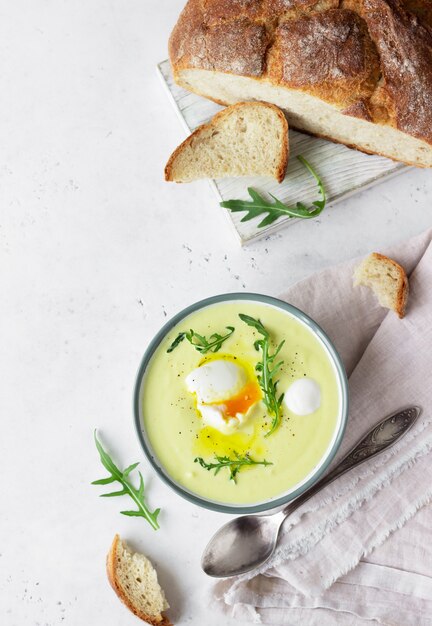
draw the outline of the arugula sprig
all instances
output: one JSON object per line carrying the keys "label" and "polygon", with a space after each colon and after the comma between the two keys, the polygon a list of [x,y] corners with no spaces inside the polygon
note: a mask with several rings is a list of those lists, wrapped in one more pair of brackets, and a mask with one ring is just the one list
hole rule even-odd
{"label": "arugula sprig", "polygon": [[199,463],[201,467],[209,471],[214,470],[214,474],[217,475],[221,469],[228,467],[230,474],[230,480],[232,480],[236,483],[236,477],[241,468],[245,466],[259,465],[268,466],[273,464],[265,460],[261,461],[257,461],[251,458],[249,454],[241,455],[234,451],[234,459],[227,456],[221,456],[215,455],[216,462],[206,462],[201,456],[194,459],[194,463]]}
{"label": "arugula sprig", "polygon": [[318,190],[322,199],[312,202],[313,207],[307,207],[303,202],[297,202],[294,207],[289,207],[283,203],[273,195],[269,194],[275,202],[268,201],[250,186],[248,192],[252,200],[239,200],[235,199],[222,202],[219,205],[228,209],[232,212],[246,212],[246,215],[241,219],[242,223],[264,214],[268,215],[258,224],[258,228],[262,228],[271,224],[281,217],[286,216],[292,218],[311,219],[317,217],[324,209],[326,205],[326,193],[321,179],[307,160],[301,156],[297,156],[298,159],[316,180],[318,186]]}
{"label": "arugula sprig", "polygon": [[167,353],[169,353],[173,351],[185,338],[186,336],[186,332],[180,332],[167,350]]}
{"label": "arugula sprig", "polygon": [[171,345],[167,350],[167,354],[171,352],[186,338],[196,350],[203,354],[210,352],[218,352],[225,340],[229,338],[234,332],[235,328],[231,326],[227,326],[226,328],[229,332],[225,335],[221,335],[217,333],[213,333],[208,339],[204,336],[197,333],[191,329],[189,332],[180,332]]}
{"label": "arugula sprig", "polygon": [[267,437],[273,433],[280,423],[281,417],[281,407],[284,396],[284,393],[277,397],[277,387],[278,381],[275,381],[275,376],[285,361],[280,361],[274,364],[275,359],[286,341],[282,341],[277,347],[274,353],[270,355],[270,336],[268,332],[261,322],[261,321],[245,314],[239,314],[240,319],[248,325],[256,329],[262,338],[255,341],[254,346],[257,351],[261,350],[262,360],[256,364],[257,378],[261,389],[264,395],[263,401],[272,419],[271,429],[264,435]]}
{"label": "arugula sprig", "polygon": [[132,517],[142,517],[146,519],[155,530],[159,529],[159,525],[157,519],[160,512],[159,508],[151,512],[146,504],[145,499],[144,481],[141,472],[138,472],[140,479],[139,488],[135,488],[128,479],[129,475],[140,463],[135,463],[128,466],[125,470],[121,471],[115,464],[109,455],[103,448],[98,439],[95,430],[94,437],[96,446],[99,453],[101,462],[110,474],[109,477],[100,479],[92,482],[91,485],[106,485],[115,482],[119,482],[123,488],[119,491],[103,494],[99,497],[113,497],[125,495],[129,495],[138,507],[138,510],[129,510],[121,511],[121,514]]}

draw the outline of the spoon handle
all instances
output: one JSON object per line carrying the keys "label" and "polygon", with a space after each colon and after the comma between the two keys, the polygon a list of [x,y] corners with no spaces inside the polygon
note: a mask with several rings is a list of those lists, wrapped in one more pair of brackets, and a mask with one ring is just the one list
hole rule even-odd
{"label": "spoon handle", "polygon": [[337,466],[302,495],[289,504],[283,509],[282,514],[286,517],[292,513],[298,508],[322,489],[346,472],[378,454],[392,445],[413,426],[421,412],[421,408],[413,406],[399,411],[387,417],[371,429],[351,450],[340,462]]}

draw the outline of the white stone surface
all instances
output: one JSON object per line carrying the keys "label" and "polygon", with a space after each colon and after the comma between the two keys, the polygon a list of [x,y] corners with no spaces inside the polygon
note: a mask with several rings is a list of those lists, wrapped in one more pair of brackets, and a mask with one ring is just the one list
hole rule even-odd
{"label": "white stone surface", "polygon": [[[337,206],[316,221],[302,223],[242,250],[234,239],[206,183],[178,186],[163,183],[162,168],[172,148],[183,138],[183,131],[153,69],[166,55],[166,40],[184,0],[0,0],[0,49],[2,88],[0,103],[0,287],[2,296],[0,348],[0,461],[1,465],[0,622],[3,626],[106,625],[127,626],[139,623],[118,601],[105,580],[104,556],[116,531],[154,559],[173,607],[172,618],[179,624],[221,626],[220,618],[208,610],[205,592],[210,583],[200,571],[199,556],[211,534],[227,517],[197,509],[170,492],[144,463],[132,425],[131,399],[135,373],[141,356],[152,335],[169,316],[194,300],[216,293],[243,289],[276,295],[289,284],[321,268],[386,245],[423,230],[431,224],[431,171],[411,171]],[[161,530],[155,534],[141,519],[126,518],[117,513],[125,504],[118,499],[97,499],[103,489],[90,486],[90,481],[103,475],[91,436],[95,426],[123,464],[142,459],[151,505],[162,507]]]}

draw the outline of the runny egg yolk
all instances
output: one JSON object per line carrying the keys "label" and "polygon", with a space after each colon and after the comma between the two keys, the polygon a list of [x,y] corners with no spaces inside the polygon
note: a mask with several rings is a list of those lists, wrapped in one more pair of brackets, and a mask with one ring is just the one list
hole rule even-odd
{"label": "runny egg yolk", "polygon": [[223,401],[224,409],[224,418],[231,417],[235,417],[238,413],[246,415],[250,408],[260,400],[262,396],[261,391],[257,383],[253,381],[249,381],[246,385],[237,395]]}

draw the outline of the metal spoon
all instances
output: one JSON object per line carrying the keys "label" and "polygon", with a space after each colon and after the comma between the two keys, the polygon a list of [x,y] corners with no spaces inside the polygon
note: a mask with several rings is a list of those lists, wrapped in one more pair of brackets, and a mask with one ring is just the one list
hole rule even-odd
{"label": "metal spoon", "polygon": [[303,494],[290,503],[281,511],[274,514],[258,516],[248,515],[234,519],[220,528],[212,538],[204,551],[201,563],[205,573],[214,577],[228,577],[238,575],[254,569],[266,562],[274,552],[277,544],[281,527],[288,516],[327,485],[346,472],[383,451],[392,445],[410,429],[422,411],[419,407],[411,406],[387,417],[374,427],[343,459],[334,469]]}

